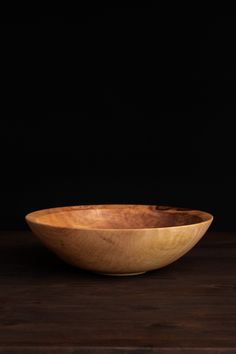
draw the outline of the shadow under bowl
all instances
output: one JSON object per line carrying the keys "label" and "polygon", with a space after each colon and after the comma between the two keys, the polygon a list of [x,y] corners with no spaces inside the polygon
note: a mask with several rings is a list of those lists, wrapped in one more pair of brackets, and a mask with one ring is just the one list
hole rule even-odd
{"label": "shadow under bowl", "polygon": [[131,275],[140,274],[163,267],[175,261],[191,249],[203,236],[212,222],[213,218],[211,214],[201,211],[181,208],[151,205],[94,205],[76,206],[55,208],[36,211],[26,215],[26,221],[31,229],[45,245],[65,261],[70,264],[91,271],[108,275]]}

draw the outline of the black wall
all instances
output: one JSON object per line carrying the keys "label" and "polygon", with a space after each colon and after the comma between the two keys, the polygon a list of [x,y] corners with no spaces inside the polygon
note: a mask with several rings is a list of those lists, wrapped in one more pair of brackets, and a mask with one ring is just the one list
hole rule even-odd
{"label": "black wall", "polygon": [[3,18],[3,70],[0,134],[1,160],[1,185],[0,228],[8,229],[25,228],[24,214],[37,209],[67,205],[101,203],[144,203],[173,205],[201,209],[211,212],[216,217],[212,230],[235,230],[234,207],[236,197],[235,176],[235,25],[236,16],[188,16],[179,14],[167,15],[150,6],[133,8],[103,8],[81,9],[76,16],[69,14],[59,17],[35,17],[17,14]]}

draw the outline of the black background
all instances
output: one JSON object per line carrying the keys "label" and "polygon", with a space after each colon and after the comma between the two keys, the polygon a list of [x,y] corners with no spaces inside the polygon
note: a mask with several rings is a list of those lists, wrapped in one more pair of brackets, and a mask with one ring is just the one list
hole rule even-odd
{"label": "black background", "polygon": [[118,203],[136,203],[165,204],[206,210],[215,216],[213,230],[235,230],[235,202],[236,196],[235,175],[235,16],[219,16],[164,13],[152,6],[146,7],[95,8],[83,9],[58,16],[29,16],[17,14],[2,17],[2,80],[0,137],[1,159],[1,193],[0,228],[5,229],[26,228],[24,215],[33,210],[50,207],[81,204]]}

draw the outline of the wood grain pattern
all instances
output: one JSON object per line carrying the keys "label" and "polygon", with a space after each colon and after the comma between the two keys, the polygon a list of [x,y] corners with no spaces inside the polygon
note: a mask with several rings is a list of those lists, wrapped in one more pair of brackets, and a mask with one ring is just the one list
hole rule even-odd
{"label": "wood grain pattern", "polygon": [[32,230],[47,247],[68,263],[87,270],[110,275],[129,275],[138,274],[163,267],[178,259],[192,248],[202,237],[210,225],[213,218],[210,214],[200,211],[179,208],[141,205],[99,205],[95,206],[80,206],[50,209],[34,212],[25,217]]}
{"label": "wood grain pattern", "polygon": [[236,353],[236,234],[218,233],[209,233],[184,257],[167,267],[135,277],[105,277],[78,269],[60,261],[54,254],[50,252],[29,232],[0,232],[0,354],[13,354],[84,353],[144,353],[172,354],[181,353],[210,354]]}

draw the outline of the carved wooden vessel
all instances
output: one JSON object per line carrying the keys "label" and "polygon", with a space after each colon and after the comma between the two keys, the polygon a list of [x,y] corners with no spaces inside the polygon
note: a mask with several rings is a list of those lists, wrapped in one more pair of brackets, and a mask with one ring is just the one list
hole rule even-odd
{"label": "carved wooden vessel", "polygon": [[213,219],[212,215],[202,211],[179,208],[148,205],[91,205],[87,206],[77,206],[48,209],[33,212],[26,216],[26,221],[32,230],[45,245],[65,261],[75,266],[95,272],[111,275],[130,275],[139,274],[166,266],[179,258],[191,249],[202,237],[209,227]]}

